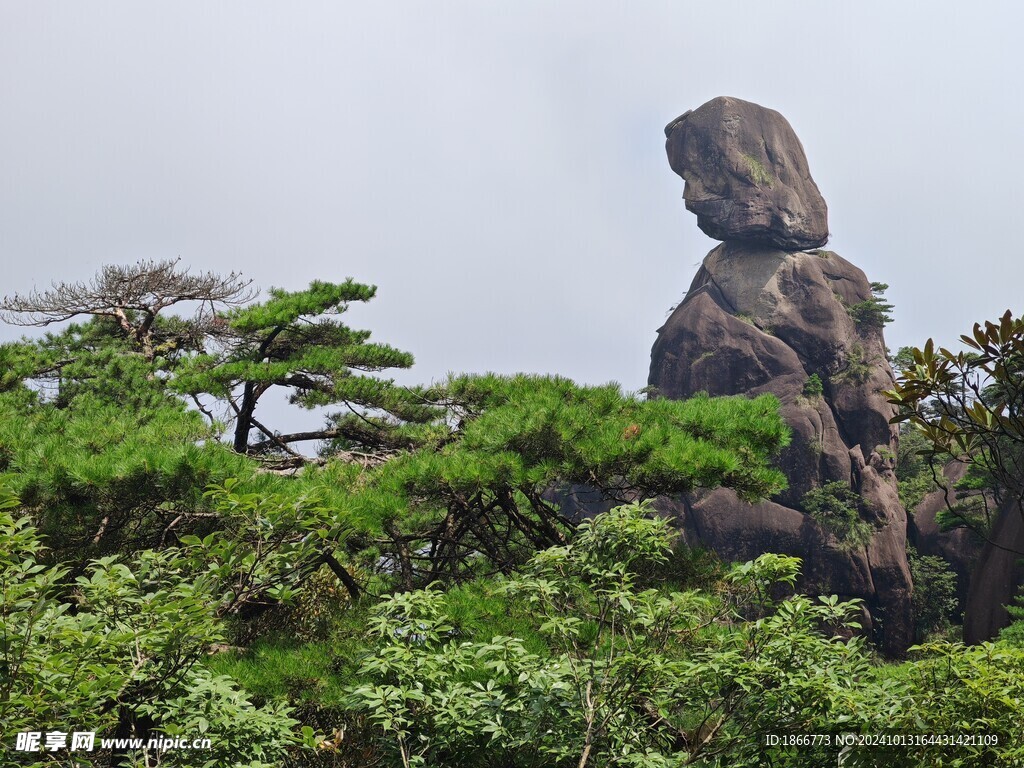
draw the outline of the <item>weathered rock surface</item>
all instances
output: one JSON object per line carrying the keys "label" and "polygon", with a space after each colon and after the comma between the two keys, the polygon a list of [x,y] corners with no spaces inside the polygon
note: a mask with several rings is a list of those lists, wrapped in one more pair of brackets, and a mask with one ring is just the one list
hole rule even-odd
{"label": "weathered rock surface", "polygon": [[[1009,623],[1010,618],[1005,606],[1013,602],[1024,579],[1024,566],[1016,553],[1024,550],[1024,525],[1019,512],[1012,501],[994,509],[995,521],[988,542],[972,531],[964,527],[943,531],[937,523],[937,514],[946,508],[945,491],[936,490],[926,495],[914,509],[909,521],[908,537],[920,554],[943,557],[957,575],[958,595],[963,611],[963,635],[966,642],[977,643],[992,639]],[[966,464],[952,462],[942,469],[954,504],[960,500],[953,486],[966,475]]]}
{"label": "weathered rock surface", "polygon": [[1021,582],[1020,552],[1024,551],[1024,522],[1015,501],[1011,498],[997,510],[989,542],[985,544],[971,573],[968,596],[965,606],[963,632],[965,642],[973,644],[992,639],[1010,620],[1005,606],[1016,599]]}
{"label": "weathered rock surface", "polygon": [[[908,539],[920,554],[942,557],[957,575],[958,597],[961,605],[965,606],[967,602],[971,572],[982,549],[983,540],[965,527],[943,532],[936,521],[939,512],[946,509],[945,494],[941,489],[926,494],[913,510],[908,510]],[[955,492],[951,489],[966,473],[967,465],[960,463],[951,463],[942,470],[955,500]]]}
{"label": "weathered rock surface", "polygon": [[[882,392],[894,386],[879,328],[857,326],[846,306],[870,298],[870,285],[860,270],[833,253],[786,252],[748,244],[726,243],[709,253],[688,294],[661,329],[653,350],[649,383],[661,397],[684,398],[703,390],[713,395],[773,393],[782,402],[782,414],[793,430],[793,441],[778,458],[789,479],[789,488],[772,501],[750,507],[725,489],[700,498],[680,500],[672,509],[694,543],[702,543],[727,558],[750,559],[764,552],[791,554],[805,559],[802,590],[862,598],[877,629],[881,646],[898,655],[912,642],[911,587],[905,552],[907,518],[898,498],[891,460],[897,437],[888,422],[894,412]],[[800,509],[806,492],[836,481],[848,484],[861,495],[860,515],[874,530],[869,546],[851,550]],[[812,373],[823,382],[822,396],[804,393]]]}
{"label": "weathered rock surface", "polygon": [[[810,488],[850,477],[849,449],[858,445],[866,458],[879,446],[892,450],[896,430],[887,422],[893,412],[883,393],[894,385],[879,329],[857,327],[847,307],[871,297],[871,288],[862,271],[832,252],[787,252],[748,244],[726,243],[709,253],[684,299],[661,329],[654,345],[649,383],[664,397],[684,397],[702,390],[714,395],[774,393],[783,403],[783,414],[794,431],[794,441],[782,459],[792,486],[781,501],[796,504]],[[818,375],[825,388],[824,397],[805,397],[804,390],[812,373]]]}
{"label": "weathered rock surface", "polygon": [[[795,555],[804,559],[802,590],[862,599],[881,648],[897,656],[913,642],[910,575],[906,557],[907,515],[899,502],[893,468],[897,436],[889,421],[894,413],[883,392],[894,385],[880,326],[855,321],[850,307],[872,299],[872,288],[861,270],[831,251],[802,251],[822,244],[827,237],[826,206],[811,178],[798,140],[779,113],[739,100],[717,98],[669,127],[668,155],[674,169],[687,180],[686,201],[704,232],[727,241],[707,255],[685,298],[660,330],[653,348],[649,383],[658,396],[683,399],[703,390],[712,395],[776,395],[794,438],[778,459],[789,480],[789,489],[770,501],[748,506],[727,490],[666,502],[688,538],[732,559],[750,559],[766,551]],[[857,514],[872,532],[866,547],[842,541],[803,511],[804,494],[834,481],[850,486],[859,496]],[[811,376],[821,380],[821,394],[815,393]]]}
{"label": "weathered rock surface", "polygon": [[736,98],[718,97],[673,121],[666,129],[668,155],[672,169],[686,180],[684,195],[687,208],[698,216],[698,226],[710,237],[721,240],[744,240],[760,242],[787,250],[814,248],[824,245],[828,238],[827,206],[810,174],[802,145],[786,119],[778,112]]}

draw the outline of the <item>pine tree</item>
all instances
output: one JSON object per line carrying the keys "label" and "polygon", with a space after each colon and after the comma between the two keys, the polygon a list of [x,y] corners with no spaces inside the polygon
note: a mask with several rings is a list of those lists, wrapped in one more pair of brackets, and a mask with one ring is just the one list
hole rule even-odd
{"label": "pine tree", "polygon": [[526,560],[536,549],[564,543],[579,512],[574,491],[583,488],[592,513],[606,501],[622,502],[724,486],[750,501],[769,496],[785,487],[784,474],[770,466],[771,457],[789,441],[789,433],[778,413],[778,400],[767,394],[755,399],[695,397],[685,401],[645,400],[623,393],[617,385],[581,386],[559,376],[457,376],[424,395],[447,409],[436,425],[440,435],[378,467],[345,504],[352,519],[376,521],[369,537],[389,548],[403,585],[462,577],[480,568],[508,571]]}
{"label": "pine tree", "polygon": [[[198,303],[199,308],[187,326],[200,326],[210,319],[217,306],[236,306],[252,298],[250,283],[237,273],[221,276],[210,272],[195,274],[179,267],[179,260],[141,261],[129,266],[107,265],[88,282],[54,282],[49,290],[7,296],[0,300],[0,318],[12,324],[41,327],[83,316],[111,319],[148,362],[152,362],[159,352],[159,319],[166,308],[185,303]],[[194,329],[190,328],[185,336],[194,336]]]}
{"label": "pine tree", "polygon": [[[375,295],[376,287],[347,280],[343,283],[313,282],[306,290],[291,292],[273,288],[267,301],[221,314],[213,325],[213,344],[217,349],[187,361],[176,372],[174,388],[191,395],[210,394],[226,402],[234,419],[233,450],[251,454],[282,453],[299,463],[303,457],[291,446],[300,441],[344,439],[349,447],[372,456],[402,446],[401,437],[396,445],[390,431],[402,421],[429,421],[434,410],[417,402],[416,394],[370,374],[390,369],[408,369],[413,363],[412,355],[385,344],[370,343],[370,331],[352,329],[336,319],[353,302],[367,302]],[[289,389],[291,402],[307,408],[334,405],[344,406],[348,413],[321,430],[280,434],[263,424],[254,414],[262,397],[274,387]],[[255,442],[250,439],[254,429],[263,436]]]}

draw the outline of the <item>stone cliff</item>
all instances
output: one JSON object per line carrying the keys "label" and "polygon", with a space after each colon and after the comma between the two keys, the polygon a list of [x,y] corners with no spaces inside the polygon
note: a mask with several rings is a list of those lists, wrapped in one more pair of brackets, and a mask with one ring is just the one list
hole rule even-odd
{"label": "stone cliff", "polygon": [[[827,207],[810,174],[803,148],[789,124],[779,113],[739,99],[719,97],[677,119],[666,128],[668,156],[672,169],[686,180],[684,198],[703,232],[723,242],[708,254],[684,298],[660,330],[653,348],[649,382],[656,397],[685,398],[703,390],[712,395],[776,395],[794,438],[778,459],[789,480],[789,489],[772,500],[750,506],[725,489],[669,502],[688,538],[730,559],[750,559],[765,551],[792,554],[804,559],[802,590],[864,600],[866,622],[883,650],[898,656],[912,641],[911,582],[906,556],[907,515],[899,502],[893,468],[897,434],[888,422],[894,413],[883,392],[894,385],[872,287],[861,270],[834,252],[819,249],[828,239]],[[826,509],[846,508],[852,518],[838,526],[820,510],[823,495]]]}

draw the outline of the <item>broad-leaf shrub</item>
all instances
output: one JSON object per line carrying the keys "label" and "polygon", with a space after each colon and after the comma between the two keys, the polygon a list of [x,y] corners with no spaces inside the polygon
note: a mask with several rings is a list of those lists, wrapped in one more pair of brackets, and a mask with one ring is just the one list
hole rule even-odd
{"label": "broad-leaf shrub", "polygon": [[[42,754],[13,751],[16,734],[23,731],[94,731],[99,738],[179,736],[210,739],[212,749],[166,753],[162,766],[272,765],[297,738],[294,721],[282,707],[255,708],[228,678],[211,676],[202,663],[211,644],[222,637],[211,608],[207,581],[184,579],[171,553],[142,552],[130,567],[110,556],[96,561],[70,585],[63,582],[68,569],[39,562],[44,547],[27,518],[13,516],[18,503],[12,493],[0,487],[0,721],[3,725],[0,765],[35,764]],[[107,765],[112,757],[99,751],[74,753],[78,764]],[[140,754],[124,754],[124,760],[144,759]]]}
{"label": "broad-leaf shrub", "polygon": [[804,495],[801,502],[803,508],[817,523],[837,537],[841,547],[852,550],[864,546],[870,541],[873,530],[871,524],[861,518],[858,507],[861,501],[859,494],[842,481],[829,482],[820,488],[813,488]]}
{"label": "broad-leaf shrub", "polygon": [[179,561],[207,581],[217,598],[216,613],[221,616],[236,613],[246,606],[292,601],[297,595],[300,582],[318,569],[344,537],[345,529],[335,514],[325,507],[315,493],[242,492],[239,481],[230,478],[220,485],[213,485],[204,495],[217,514],[218,529],[204,537],[191,535],[181,537],[184,557]]}
{"label": "broad-leaf shrub", "polygon": [[[831,598],[814,601],[803,597],[772,603],[768,584],[794,581],[799,560],[770,554],[731,571],[726,599],[700,592],[671,592],[643,583],[642,571],[666,558],[671,538],[666,520],[646,518],[643,505],[619,507],[582,525],[573,544],[538,552],[523,573],[504,584],[511,606],[533,617],[534,628],[547,642],[549,652],[536,654],[518,637],[498,637],[476,642],[464,639],[446,615],[444,595],[431,589],[395,595],[378,606],[370,628],[375,641],[359,672],[362,682],[351,688],[351,706],[366,715],[399,765],[635,766],[716,765],[760,765],[771,750],[755,735],[768,727],[775,733],[802,733],[847,701],[857,673],[867,665],[860,639],[848,641],[822,632],[821,626],[848,626],[856,606]],[[740,622],[738,614],[754,602],[769,615],[754,622]]]}
{"label": "broad-leaf shrub", "polygon": [[913,660],[887,673],[887,678],[878,683],[879,674],[857,687],[849,704],[856,709],[857,731],[868,734],[889,734],[897,738],[919,735],[922,742],[894,747],[879,746],[851,749],[845,757],[844,766],[882,768],[912,765],[916,768],[971,768],[975,766],[1024,767],[1024,739],[1021,734],[1021,717],[1024,712],[1024,649],[987,643],[976,646],[939,642],[910,648]]}

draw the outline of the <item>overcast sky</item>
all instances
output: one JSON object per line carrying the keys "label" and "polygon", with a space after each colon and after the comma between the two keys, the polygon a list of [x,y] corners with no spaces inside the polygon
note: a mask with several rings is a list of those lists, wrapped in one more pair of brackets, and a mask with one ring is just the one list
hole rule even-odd
{"label": "overcast sky", "polygon": [[[54,279],[88,279],[101,265],[178,256],[196,269],[239,270],[262,286],[304,287],[310,280],[355,278],[379,286],[376,300],[351,312],[350,323],[415,354],[418,363],[408,380],[429,381],[452,371],[551,372],[591,384],[615,380],[631,391],[645,386],[654,334],[714,243],[700,233],[665,158],[663,128],[671,119],[719,94],[735,96],[780,110],[804,143],[813,176],[829,205],[832,248],[890,287],[896,321],[886,330],[889,347],[955,339],[976,321],[1021,309],[1024,263],[1016,236],[1022,215],[1024,6],[1018,3],[880,2],[499,2],[19,2],[0,0],[0,294],[46,286]],[[7,326],[0,339],[23,333]]]}

